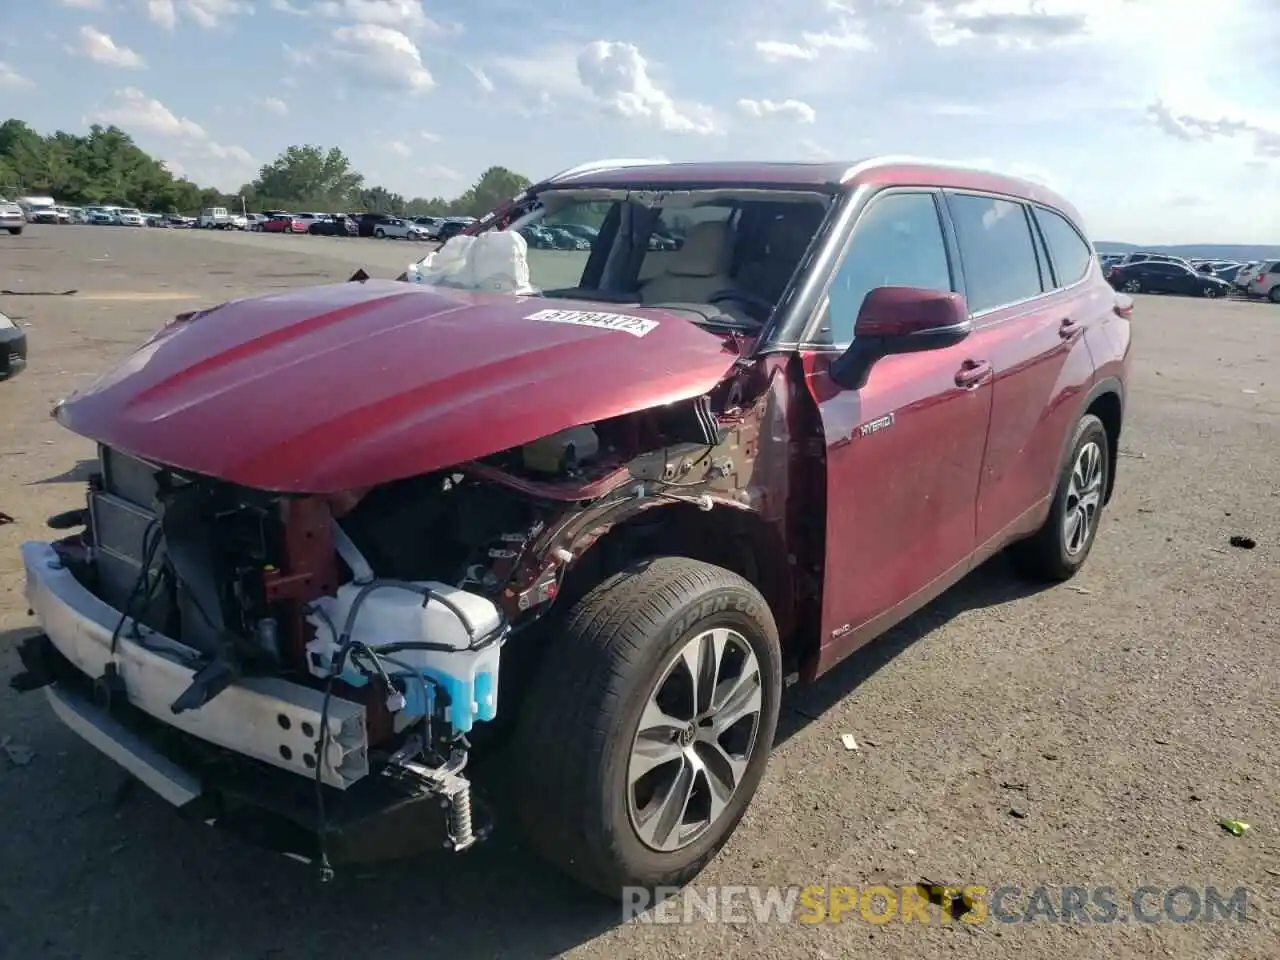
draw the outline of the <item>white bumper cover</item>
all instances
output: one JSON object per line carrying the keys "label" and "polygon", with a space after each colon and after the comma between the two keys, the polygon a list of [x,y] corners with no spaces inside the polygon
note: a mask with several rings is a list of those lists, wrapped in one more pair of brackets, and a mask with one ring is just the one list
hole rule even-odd
{"label": "white bumper cover", "polygon": [[[126,619],[113,656],[110,641],[121,615],[78,582],[48,543],[28,542],[21,547],[26,576],[25,597],[55,648],[91,680],[103,676],[107,662],[114,662],[130,703],[162,723],[216,745],[311,779],[315,777],[316,751],[323,692],[276,678],[242,678],[198,709],[174,715],[169,707],[193,680],[197,651],[138,624],[139,638],[134,638],[134,622]],[[322,782],[342,790],[369,773],[364,705],[332,696],[327,717],[329,732],[321,775]],[[109,725],[95,724],[91,736],[85,723],[74,723],[65,708],[56,711],[68,726],[128,769],[123,755],[138,752],[105,732]],[[166,798],[175,803],[180,792]],[[51,694],[56,708],[64,706]]]}

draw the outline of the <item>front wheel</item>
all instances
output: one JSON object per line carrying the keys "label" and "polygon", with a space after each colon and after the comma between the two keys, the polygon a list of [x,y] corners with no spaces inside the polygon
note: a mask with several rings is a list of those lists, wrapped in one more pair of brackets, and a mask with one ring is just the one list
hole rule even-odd
{"label": "front wheel", "polygon": [[375,238],[381,239],[385,239],[386,235],[382,229],[377,229],[374,233]]}
{"label": "front wheel", "polygon": [[16,236],[20,235],[23,231],[23,227],[13,227],[8,228],[9,234]]}
{"label": "front wheel", "polygon": [[1122,287],[1123,291],[1127,293],[1139,293],[1143,292],[1143,282],[1138,278],[1126,280]]}
{"label": "front wheel", "polygon": [[1109,439],[1102,421],[1094,414],[1086,414],[1078,421],[1068,458],[1060,474],[1048,516],[1043,526],[1029,538],[1013,545],[1010,552],[1016,566],[1031,578],[1048,582],[1064,581],[1073,576],[1085,562],[1095,540],[1102,517],[1112,469]]}
{"label": "front wheel", "polygon": [[1202,296],[1206,298],[1216,298],[1221,295],[1217,287],[1209,286],[1205,286],[1201,292]]}
{"label": "front wheel", "polygon": [[527,839],[546,859],[582,883],[616,899],[628,887],[680,886],[696,876],[732,834],[757,789],[770,753],[778,719],[782,668],[777,629],[767,602],[748,581],[722,568],[678,556],[638,561],[595,587],[569,611],[523,702],[515,736],[522,791],[517,810]]}

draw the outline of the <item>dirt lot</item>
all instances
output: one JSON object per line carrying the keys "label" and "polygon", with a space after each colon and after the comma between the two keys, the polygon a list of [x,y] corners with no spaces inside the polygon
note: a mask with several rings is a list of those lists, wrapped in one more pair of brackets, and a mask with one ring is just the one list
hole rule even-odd
{"label": "dirt lot", "polygon": [[[619,912],[548,872],[505,832],[473,853],[348,874],[322,888],[301,865],[263,855],[178,819],[144,793],[117,807],[118,774],[111,764],[53,721],[41,697],[0,689],[0,739],[8,737],[13,760],[0,755],[3,868],[0,872],[0,955],[19,957],[427,957],[728,957],[933,956],[947,949],[993,957],[1274,957],[1280,931],[1280,675],[1276,655],[1280,624],[1280,307],[1265,304],[1141,297],[1135,322],[1137,365],[1115,499],[1089,564],[1073,584],[1033,594],[994,562],[814,687],[789,691],[779,743],[761,792],[732,843],[700,879],[700,885],[910,884],[925,879],[996,886],[1112,886],[1123,908],[1135,887],[1249,888],[1246,921],[987,924],[869,924],[854,911],[838,924],[620,925]],[[15,643],[29,631],[16,549],[21,540],[43,537],[42,518],[80,503],[88,443],[66,434],[47,417],[52,403],[127,351],[172,313],[246,293],[347,277],[355,266],[393,277],[415,251],[405,242],[65,227],[0,238],[0,288],[76,296],[0,296],[0,308],[28,329],[31,369],[0,390],[0,507],[19,521],[0,529],[0,676],[16,671]],[[1221,816],[1245,819],[1253,828],[1237,839],[1217,825]],[[1256,550],[1230,547],[1234,533],[1254,538]],[[860,749],[845,751],[843,733],[856,736]]]}

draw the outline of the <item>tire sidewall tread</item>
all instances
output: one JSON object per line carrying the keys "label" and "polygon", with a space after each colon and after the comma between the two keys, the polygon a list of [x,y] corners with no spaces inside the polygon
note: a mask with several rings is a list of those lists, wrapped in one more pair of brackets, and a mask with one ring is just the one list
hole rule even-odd
{"label": "tire sidewall tread", "polygon": [[[615,898],[628,883],[643,886],[679,885],[698,873],[723,845],[746,810],[762,776],[776,728],[781,691],[781,661],[777,629],[766,601],[748,581],[726,570],[684,557],[663,557],[641,561],[600,583],[569,611],[546,654],[523,706],[516,733],[522,785],[530,789],[518,804],[525,834],[539,852],[584,884]],[[764,704],[753,757],[731,804],[719,823],[691,846],[672,855],[651,851],[633,834],[627,814],[625,777],[634,728],[658,673],[684,641],[712,625],[730,626],[744,635],[757,655],[764,692]]]}

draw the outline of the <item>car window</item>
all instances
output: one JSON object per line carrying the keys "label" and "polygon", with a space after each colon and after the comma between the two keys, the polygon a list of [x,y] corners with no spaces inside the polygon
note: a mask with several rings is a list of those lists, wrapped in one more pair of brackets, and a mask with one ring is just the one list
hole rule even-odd
{"label": "car window", "polygon": [[1092,250],[1070,222],[1060,214],[1042,207],[1036,207],[1035,215],[1048,248],[1059,286],[1068,286],[1077,282],[1086,275],[1092,256]]}
{"label": "car window", "polygon": [[1015,303],[1039,295],[1043,290],[1040,266],[1028,221],[1022,204],[1009,200],[964,194],[950,194],[948,201],[957,234],[965,277],[966,297],[970,311],[975,313]]}
{"label": "car window", "polygon": [[854,323],[865,296],[874,288],[885,286],[912,287],[950,291],[954,288],[935,197],[929,193],[892,193],[873,200],[858,220],[841,264],[828,291],[828,320],[823,339],[840,346],[852,341]]}

